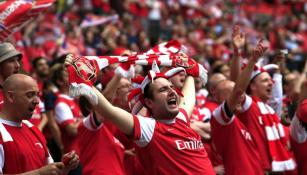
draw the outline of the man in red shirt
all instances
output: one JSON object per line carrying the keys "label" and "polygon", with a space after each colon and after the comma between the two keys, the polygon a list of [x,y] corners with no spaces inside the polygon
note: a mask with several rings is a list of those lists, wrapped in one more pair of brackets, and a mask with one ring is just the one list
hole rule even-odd
{"label": "man in red shirt", "polygon": [[22,55],[19,51],[16,50],[14,46],[11,43],[5,42],[1,44],[0,45],[0,111],[1,111],[3,103],[3,92],[2,87],[4,82],[6,78],[15,73],[18,73],[21,67],[20,62]]}
{"label": "man in red shirt", "polygon": [[242,73],[242,75],[237,79],[236,84],[228,80],[224,80],[217,85],[217,89],[223,92],[225,101],[213,112],[213,116],[211,120],[211,127],[212,141],[218,153],[221,155],[225,169],[225,173],[229,175],[243,175],[247,174],[252,175],[262,175],[264,172],[261,166],[259,153],[257,149],[258,149],[253,138],[244,125],[234,114],[235,111],[240,111],[241,107],[241,104],[246,105],[247,101],[244,101],[244,97],[243,93],[247,87],[249,82],[250,76],[253,70],[254,65],[259,57],[264,53],[265,49],[262,45],[262,43],[259,43],[253,54],[253,58],[251,58],[247,66]]}
{"label": "man in red shirt", "polygon": [[112,133],[104,122],[104,118],[98,114],[92,112],[92,108],[88,101],[84,98],[80,98],[80,105],[83,115],[88,117],[83,119],[82,123],[78,126],[78,144],[80,152],[80,160],[82,164],[82,173],[88,175],[104,174],[105,175],[122,175],[126,174],[124,170],[124,148],[120,141],[115,138]]}
{"label": "man in red shirt", "polygon": [[[265,68],[272,68],[277,66],[275,65],[270,65],[270,67],[265,67],[257,63],[250,77],[250,82],[246,92],[250,95],[245,96],[245,102],[240,112],[236,112],[236,114],[239,119],[246,127],[254,139],[260,155],[263,170],[270,172],[281,172],[294,170],[296,166],[286,147],[286,138],[285,132],[274,109],[267,104],[268,100],[273,98],[272,94],[281,94],[279,90],[279,86],[275,86],[270,75]],[[239,45],[243,48],[244,42],[241,44],[236,45],[234,42],[235,50],[235,57],[232,61],[232,72],[236,72],[236,76],[232,76],[233,81],[237,78],[240,72],[240,49]],[[236,25],[233,36],[241,37],[246,35],[240,33],[240,28]],[[274,80],[276,85],[281,85],[281,76],[276,76]],[[243,39],[238,41],[244,41]],[[280,104],[281,100],[279,100]]]}
{"label": "man in red shirt", "polygon": [[[140,149],[142,154],[146,154],[147,159],[142,163],[148,174],[209,174],[207,175],[215,174],[199,135],[189,127],[190,123],[188,113],[192,113],[195,103],[195,90],[193,77],[187,76],[182,92],[185,98],[179,105],[179,97],[174,87],[166,77],[159,74],[149,73],[151,74],[143,81],[142,92],[144,96],[144,104],[151,113],[151,117],[135,116],[123,110],[112,105],[99,91],[84,84],[71,85],[70,93],[75,96],[85,96],[94,106],[95,110],[111,121],[122,131],[133,138]],[[66,64],[70,65],[72,62],[72,58],[66,58]],[[152,81],[148,78],[151,77]]]}
{"label": "man in red shirt", "polygon": [[4,174],[14,174],[27,172],[30,174],[61,174],[75,168],[79,161],[78,156],[73,152],[64,155],[62,160],[66,159],[71,160],[65,163],[59,162],[53,163],[53,160],[50,155],[46,146],[46,142],[41,132],[27,120],[31,118],[34,110],[39,101],[39,90],[36,81],[30,77],[22,74],[14,74],[6,79],[3,85],[4,97],[3,109],[0,115],[0,131],[1,135],[0,146],[0,172]]}

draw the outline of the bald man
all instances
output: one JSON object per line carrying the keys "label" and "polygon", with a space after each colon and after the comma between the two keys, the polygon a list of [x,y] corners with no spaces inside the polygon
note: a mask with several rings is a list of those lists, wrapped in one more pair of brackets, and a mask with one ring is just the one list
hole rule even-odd
{"label": "bald man", "polygon": [[19,74],[14,74],[5,79],[3,86],[4,98],[3,109],[0,115],[0,174],[8,174],[25,173],[30,175],[33,174],[61,174],[75,168],[79,161],[78,156],[73,152],[68,153],[63,156],[63,160],[68,158],[69,162],[65,164],[61,162],[52,163],[54,162],[47,149],[45,139],[41,132],[27,120],[30,119],[36,106],[39,102],[39,90],[36,81],[27,75]]}

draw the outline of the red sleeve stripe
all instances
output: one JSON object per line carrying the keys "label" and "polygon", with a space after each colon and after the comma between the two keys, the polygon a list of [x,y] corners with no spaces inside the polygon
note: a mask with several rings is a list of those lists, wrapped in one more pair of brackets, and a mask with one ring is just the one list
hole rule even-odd
{"label": "red sleeve stripe", "polygon": [[137,117],[138,116],[133,115],[134,126],[134,130],[133,139],[135,140],[139,140],[141,137],[141,130],[139,121]]}

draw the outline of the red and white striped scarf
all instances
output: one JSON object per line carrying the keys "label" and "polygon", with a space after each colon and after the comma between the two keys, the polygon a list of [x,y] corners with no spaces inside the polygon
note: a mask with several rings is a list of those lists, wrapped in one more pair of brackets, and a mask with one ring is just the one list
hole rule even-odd
{"label": "red and white striped scarf", "polygon": [[257,103],[261,113],[259,120],[260,124],[264,128],[266,135],[267,142],[269,150],[270,156],[272,159],[271,165],[273,173],[274,172],[287,171],[295,169],[296,165],[294,161],[291,157],[286,147],[287,143],[285,142],[287,142],[284,129],[281,123],[280,122],[278,117],[273,109],[264,103],[260,101],[255,98],[253,98]]}
{"label": "red and white striped scarf", "polygon": [[138,65],[151,66],[155,61],[158,66],[168,66],[175,67],[180,66],[184,67],[181,50],[182,46],[179,42],[175,40],[171,40],[171,41],[157,45],[152,49],[145,53],[138,54],[129,56],[86,56],[74,57],[74,63],[68,67],[70,83],[84,83],[90,85],[95,81],[99,71],[107,67],[112,64],[119,63],[128,63],[132,65]]}

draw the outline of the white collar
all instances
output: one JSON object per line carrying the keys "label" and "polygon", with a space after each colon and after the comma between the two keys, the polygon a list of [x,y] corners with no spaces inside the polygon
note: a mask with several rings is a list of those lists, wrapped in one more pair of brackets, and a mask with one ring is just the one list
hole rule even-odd
{"label": "white collar", "polygon": [[15,127],[22,127],[22,122],[15,122],[7,120],[0,118],[0,122],[7,125]]}

